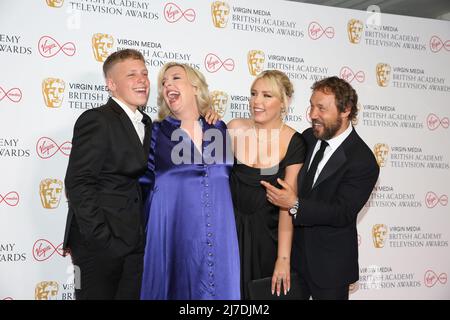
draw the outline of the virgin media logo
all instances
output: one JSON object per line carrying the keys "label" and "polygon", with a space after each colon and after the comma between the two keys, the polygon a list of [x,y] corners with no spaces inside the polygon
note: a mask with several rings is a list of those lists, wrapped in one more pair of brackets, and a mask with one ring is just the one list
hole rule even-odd
{"label": "virgin media logo", "polygon": [[41,262],[47,260],[52,257],[55,253],[63,257],[63,243],[62,243],[55,247],[51,242],[45,239],[39,239],[34,243],[32,253],[35,260]]}
{"label": "virgin media logo", "polygon": [[195,11],[191,8],[188,9],[184,11],[176,4],[171,2],[170,2],[165,5],[164,10],[164,16],[166,20],[170,23],[174,23],[178,21],[182,18],[183,18],[189,22],[191,22],[195,21],[196,15]]}
{"label": "virgin media logo", "polygon": [[0,206],[3,202],[4,203],[9,206],[14,207],[18,205],[19,201],[19,195],[16,191],[12,191],[10,192],[9,192],[4,196],[3,197],[1,193],[0,196]]}
{"label": "virgin media logo", "polygon": [[446,40],[445,42],[442,40],[437,36],[432,36],[429,43],[430,47],[430,50],[435,53],[440,51],[443,49],[450,52],[450,40]]}
{"label": "virgin media logo", "polygon": [[424,276],[424,284],[428,287],[432,287],[438,283],[442,284],[446,284],[447,282],[447,275],[446,273],[442,273],[438,275],[433,271],[431,270],[427,270]]}
{"label": "virgin media logo", "polygon": [[333,27],[330,27],[324,28],[317,22],[311,22],[308,27],[308,34],[311,39],[315,40],[320,39],[324,34],[328,39],[334,38],[335,34],[335,31]]}
{"label": "virgin media logo", "polygon": [[69,156],[71,151],[72,145],[70,141],[65,142],[59,146],[55,141],[50,138],[46,137],[41,137],[37,142],[36,147],[36,151],[39,157],[43,159],[47,159],[51,157],[57,153],[59,150],[64,156]]}
{"label": "virgin media logo", "polygon": [[448,117],[444,117],[441,119],[436,115],[432,113],[430,113],[427,118],[427,125],[428,129],[432,130],[436,130],[439,126],[441,126],[445,129],[447,129],[449,126],[449,119]]}
{"label": "virgin media logo", "polygon": [[442,206],[447,206],[448,202],[448,196],[444,194],[440,196],[436,195],[435,193],[430,191],[426,194],[425,199],[426,206],[429,208],[433,208],[439,204]]}
{"label": "virgin media logo", "polygon": [[363,71],[359,71],[355,72],[350,68],[346,66],[345,66],[341,68],[340,73],[340,77],[350,83],[354,80],[355,80],[360,83],[364,82],[365,78],[365,74]]}
{"label": "virgin media logo", "polygon": [[53,38],[49,36],[42,36],[39,40],[38,44],[38,48],[39,52],[43,57],[48,58],[53,57],[61,51],[68,56],[72,56],[75,54],[76,50],[75,44],[72,42],[67,42],[61,45]]}
{"label": "virgin media logo", "polygon": [[12,88],[7,91],[5,91],[0,85],[0,101],[2,101],[5,97],[9,99],[11,102],[18,103],[22,98],[22,93],[20,89],[18,88]]}
{"label": "virgin media logo", "polygon": [[229,71],[233,71],[235,67],[235,64],[233,59],[229,58],[223,61],[216,55],[212,53],[209,53],[205,58],[204,64],[207,71],[211,73],[217,72],[219,70],[223,67],[225,70]]}

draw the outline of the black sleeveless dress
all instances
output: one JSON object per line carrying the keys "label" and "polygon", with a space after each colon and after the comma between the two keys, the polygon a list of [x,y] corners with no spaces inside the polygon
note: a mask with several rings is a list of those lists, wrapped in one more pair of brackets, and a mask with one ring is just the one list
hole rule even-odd
{"label": "black sleeveless dress", "polygon": [[300,133],[296,132],[290,140],[286,154],[279,164],[278,168],[274,167],[270,170],[250,167],[235,160],[230,177],[230,183],[233,201],[237,230],[240,254],[241,272],[241,295],[243,299],[249,299],[248,286],[248,281],[272,276],[277,256],[278,229],[279,207],[273,205],[267,201],[265,188],[260,183],[261,179],[278,187],[277,178],[284,179],[286,166],[303,163],[305,158],[306,148],[304,141]]}

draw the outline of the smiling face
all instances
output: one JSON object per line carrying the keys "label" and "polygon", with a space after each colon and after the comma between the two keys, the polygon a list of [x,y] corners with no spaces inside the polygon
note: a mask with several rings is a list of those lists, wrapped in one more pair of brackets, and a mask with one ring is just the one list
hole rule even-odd
{"label": "smiling face", "polygon": [[150,83],[148,77],[148,72],[144,62],[136,59],[125,59],[114,64],[108,72],[106,79],[108,87],[111,92],[112,96],[118,99],[127,105],[131,109],[134,111],[139,107],[146,105],[148,100]]}
{"label": "smiling face", "polygon": [[269,84],[268,80],[262,78],[255,81],[255,82],[251,89],[250,106],[250,110],[252,114],[254,122],[263,125],[267,125],[271,127],[278,127],[280,123],[281,119],[281,112],[283,104],[277,93],[274,87]]}
{"label": "smiling face", "polygon": [[328,140],[336,136],[345,131],[349,124],[348,116],[350,111],[340,112],[339,111],[336,105],[335,95],[331,93],[327,94],[319,90],[313,92],[310,100],[311,106],[310,114],[314,136],[318,139],[323,140]]}
{"label": "smiling face", "polygon": [[196,97],[197,93],[197,88],[192,85],[184,68],[180,66],[173,66],[166,70],[162,78],[161,84],[163,97],[172,114],[178,119],[187,118],[198,118],[199,114]]}

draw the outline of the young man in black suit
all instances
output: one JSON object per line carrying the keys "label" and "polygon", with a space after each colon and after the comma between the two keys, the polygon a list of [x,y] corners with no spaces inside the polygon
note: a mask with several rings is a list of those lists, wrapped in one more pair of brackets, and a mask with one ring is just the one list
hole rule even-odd
{"label": "young man in black suit", "polygon": [[357,215],[368,199],[378,178],[379,168],[371,150],[359,136],[351,124],[356,117],[358,97],[355,91],[348,82],[336,77],[331,77],[316,82],[312,87],[313,92],[310,101],[312,127],[302,132],[308,148],[305,163],[298,176],[298,196],[287,183],[282,180],[278,181],[282,188],[279,189],[265,182],[261,182],[266,188],[268,200],[275,205],[289,210],[295,228],[292,258],[292,267],[299,275],[303,299],[348,299],[349,285],[359,279],[357,227]]}
{"label": "young man in black suit", "polygon": [[104,63],[103,71],[111,97],[105,105],[85,112],[77,119],[74,129],[71,152],[65,180],[69,208],[64,239],[64,249],[70,251],[75,269],[75,283],[81,286],[75,290],[76,299],[139,299],[143,264],[144,242],[145,244],[141,188],[137,179],[146,171],[151,131],[151,119],[137,108],[147,105],[150,86],[145,60],[141,53],[135,50],[125,49],[111,54]]}

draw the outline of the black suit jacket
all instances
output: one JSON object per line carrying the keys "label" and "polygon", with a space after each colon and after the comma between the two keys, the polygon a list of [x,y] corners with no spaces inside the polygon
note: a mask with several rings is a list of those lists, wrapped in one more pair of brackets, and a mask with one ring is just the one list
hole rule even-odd
{"label": "black suit jacket", "polygon": [[[143,146],[131,121],[125,112],[111,97],[106,104],[100,107],[86,111],[77,119],[74,129],[71,152],[65,180],[66,193],[69,207],[63,249],[70,249],[71,241],[82,241],[84,245],[93,250],[104,250],[116,257],[124,256],[135,248],[143,238],[143,223],[142,194],[138,179],[146,170],[150,142],[151,128],[151,119],[143,113],[143,122],[145,126],[145,134]],[[75,227],[78,236],[70,238]]]}
{"label": "black suit jacket", "polygon": [[367,201],[378,178],[379,172],[379,167],[371,150],[359,136],[354,129],[333,154],[320,173],[315,184],[309,193],[305,195],[303,183],[317,139],[313,135],[311,127],[303,133],[308,149],[306,160],[299,174],[298,182],[299,198],[299,213],[293,221],[295,226],[293,252],[293,268],[299,270],[301,265],[300,258],[300,251],[303,251],[312,280],[320,287],[325,288],[340,287],[354,282],[359,279],[358,253],[357,228],[356,230],[357,215]]}

